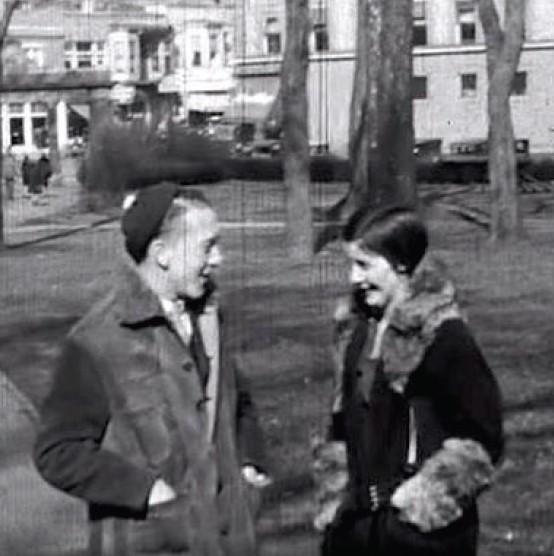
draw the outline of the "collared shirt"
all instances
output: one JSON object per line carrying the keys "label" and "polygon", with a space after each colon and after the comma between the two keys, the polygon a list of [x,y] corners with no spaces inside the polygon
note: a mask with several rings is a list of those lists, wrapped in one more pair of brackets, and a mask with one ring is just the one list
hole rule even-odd
{"label": "collared shirt", "polygon": [[183,300],[172,301],[166,298],[160,296],[159,299],[162,307],[169,320],[174,326],[176,331],[187,346],[190,345],[193,332],[193,328],[190,315],[186,310]]}

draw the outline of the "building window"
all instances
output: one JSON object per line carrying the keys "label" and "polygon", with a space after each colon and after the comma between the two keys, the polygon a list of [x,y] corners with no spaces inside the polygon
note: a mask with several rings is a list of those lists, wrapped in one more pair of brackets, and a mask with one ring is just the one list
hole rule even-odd
{"label": "building window", "polygon": [[95,0],[94,5],[94,11],[99,12],[104,12],[109,11],[109,2],[106,0]]}
{"label": "building window", "polygon": [[65,10],[72,11],[82,11],[83,7],[83,1],[81,0],[65,0],[63,5]]}
{"label": "building window", "polygon": [[315,52],[324,52],[329,50],[329,36],[327,22],[328,14],[328,10],[323,0],[318,0],[317,5],[310,8],[310,16],[313,26],[313,48]]}
{"label": "building window", "polygon": [[197,35],[192,37],[192,54],[193,52],[192,61],[192,65],[196,67],[202,66],[202,54],[201,41],[201,37]]}
{"label": "building window", "polygon": [[412,76],[412,99],[427,99],[427,76]]}
{"label": "building window", "polygon": [[24,144],[24,136],[23,121],[23,117],[10,117],[9,123],[10,135],[10,144],[15,146]]}
{"label": "building window", "polygon": [[459,41],[462,44],[475,44],[476,40],[476,8],[474,0],[457,0],[456,6],[458,27]]}
{"label": "building window", "polygon": [[516,72],[513,79],[512,83],[512,87],[511,94],[515,96],[521,96],[526,94],[527,88],[527,72]]}
{"label": "building window", "polygon": [[279,54],[281,51],[281,37],[280,33],[266,33],[267,49],[267,54]]}
{"label": "building window", "polygon": [[266,50],[268,54],[281,54],[281,34],[278,25],[278,18],[272,17],[266,20],[265,36],[266,38]]}
{"label": "building window", "polygon": [[81,69],[92,69],[104,66],[105,46],[104,41],[66,41],[64,46],[65,64],[65,68],[70,70]]}
{"label": "building window", "polygon": [[422,46],[427,44],[427,34],[426,11],[426,1],[416,0],[413,5],[413,29],[412,42],[413,46]]}
{"label": "building window", "polygon": [[30,44],[22,43],[22,49],[25,54],[28,65],[28,70],[33,71],[41,70],[44,66],[44,51],[42,45],[36,44]]}
{"label": "building window", "polygon": [[137,73],[137,56],[138,44],[137,39],[135,35],[131,35],[129,38],[129,72],[132,77]]}
{"label": "building window", "polygon": [[163,42],[162,45],[163,70],[165,75],[170,74],[173,69],[173,62],[172,57],[173,47],[172,42],[168,40]]}
{"label": "building window", "polygon": [[209,59],[210,63],[216,59],[218,55],[219,33],[216,31],[210,31],[208,35],[209,47]]}
{"label": "building window", "polygon": [[31,105],[31,116],[32,136],[33,144],[38,148],[48,148],[47,107],[47,105],[42,102],[33,102]]}
{"label": "building window", "polygon": [[461,96],[465,98],[475,97],[477,94],[477,74],[473,73],[466,74],[461,74]]}
{"label": "building window", "polygon": [[153,53],[152,55],[151,62],[151,68],[153,73],[159,73],[160,71],[160,53],[158,48],[156,48]]}
{"label": "building window", "polygon": [[23,105],[22,103],[10,103],[8,107],[9,117],[9,122],[10,144],[15,146],[20,145],[24,145],[24,128]]}
{"label": "building window", "polygon": [[150,69],[152,73],[162,73],[166,75],[172,72],[172,44],[168,41],[161,41],[153,48],[150,57]]}
{"label": "building window", "polygon": [[229,31],[224,31],[223,34],[224,56],[224,65],[228,65],[231,59],[232,51],[232,35]]}
{"label": "building window", "polygon": [[327,27],[326,23],[319,23],[314,25],[314,48],[316,52],[324,52],[329,50],[329,39]]}

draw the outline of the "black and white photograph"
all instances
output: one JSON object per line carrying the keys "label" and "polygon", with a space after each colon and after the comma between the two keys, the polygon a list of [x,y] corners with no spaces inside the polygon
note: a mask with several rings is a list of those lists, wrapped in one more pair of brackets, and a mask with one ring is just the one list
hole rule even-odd
{"label": "black and white photograph", "polygon": [[554,556],[554,201],[554,0],[0,0],[0,556]]}

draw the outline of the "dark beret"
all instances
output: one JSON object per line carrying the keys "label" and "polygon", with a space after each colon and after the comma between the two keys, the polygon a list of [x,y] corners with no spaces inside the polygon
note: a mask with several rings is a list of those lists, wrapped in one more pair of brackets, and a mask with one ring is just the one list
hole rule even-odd
{"label": "dark beret", "polygon": [[178,185],[170,182],[165,182],[140,189],[135,194],[134,200],[130,206],[124,208],[121,225],[125,240],[125,246],[128,252],[135,261],[139,262],[143,260],[150,242],[158,233],[165,216],[174,199],[177,195],[180,189]]}

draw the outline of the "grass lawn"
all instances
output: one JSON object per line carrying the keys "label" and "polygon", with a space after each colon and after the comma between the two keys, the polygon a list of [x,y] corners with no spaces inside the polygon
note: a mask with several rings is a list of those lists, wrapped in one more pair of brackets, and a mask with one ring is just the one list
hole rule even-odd
{"label": "grass lawn", "polygon": [[[522,198],[528,237],[523,243],[502,251],[490,247],[482,230],[453,216],[437,204],[425,209],[435,251],[446,260],[460,290],[460,297],[478,339],[504,390],[507,452],[496,486],[482,497],[481,556],[554,554],[554,386],[551,364],[554,359],[553,281],[554,271],[554,199],[547,195],[530,195]],[[266,507],[260,525],[264,538],[264,554],[317,554],[317,539],[308,524],[310,492],[309,435],[325,430],[329,406],[331,371],[329,354],[330,314],[334,296],[346,288],[346,268],[340,252],[333,246],[309,265],[291,266],[285,254],[282,227],[223,229],[223,246],[226,257],[220,283],[228,308],[228,318],[236,324],[231,340],[251,379],[266,435],[277,484],[267,493]],[[64,335],[95,298],[110,286],[112,268],[121,247],[117,231],[107,226],[0,254],[0,300],[3,316],[0,326],[0,364],[17,386],[38,406],[48,389],[52,368]],[[262,184],[227,183],[205,189],[225,221],[275,222],[282,219],[284,192],[280,183]],[[329,205],[344,188],[340,183],[314,186],[314,204]],[[486,207],[484,194],[469,191],[456,194],[458,200],[476,208]]]}

